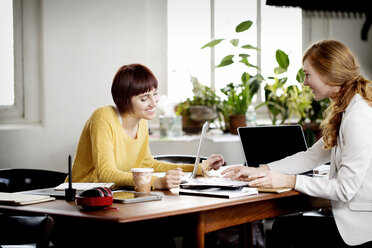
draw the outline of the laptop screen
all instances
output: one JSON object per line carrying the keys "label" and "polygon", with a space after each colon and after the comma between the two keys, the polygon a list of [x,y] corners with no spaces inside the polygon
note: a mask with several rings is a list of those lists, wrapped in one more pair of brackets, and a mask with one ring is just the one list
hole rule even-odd
{"label": "laptop screen", "polygon": [[205,122],[202,127],[202,131],[200,137],[199,143],[196,156],[195,162],[192,175],[191,177],[194,178],[196,177],[199,165],[200,158],[201,154],[201,150],[203,141],[208,128],[209,127],[208,122]]}
{"label": "laptop screen", "polygon": [[242,127],[238,128],[238,132],[241,142],[246,164],[252,167],[257,167],[262,164],[266,164],[283,158],[301,151],[307,150],[307,146],[301,125],[282,125],[280,126],[268,126],[246,127]]}

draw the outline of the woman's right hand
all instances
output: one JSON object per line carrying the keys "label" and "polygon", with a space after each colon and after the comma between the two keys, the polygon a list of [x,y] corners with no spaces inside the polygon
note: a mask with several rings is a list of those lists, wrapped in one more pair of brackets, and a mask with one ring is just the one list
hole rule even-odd
{"label": "woman's right hand", "polygon": [[228,168],[221,172],[221,175],[223,175],[223,177],[228,178],[235,180],[245,181],[249,181],[249,177],[251,174],[255,174],[262,171],[266,171],[270,169],[266,166],[257,167],[249,167],[241,165],[242,166],[233,166]]}
{"label": "woman's right hand", "polygon": [[167,171],[166,175],[163,177],[157,177],[154,181],[154,188],[157,189],[170,189],[179,187],[183,174],[181,167],[176,169]]}

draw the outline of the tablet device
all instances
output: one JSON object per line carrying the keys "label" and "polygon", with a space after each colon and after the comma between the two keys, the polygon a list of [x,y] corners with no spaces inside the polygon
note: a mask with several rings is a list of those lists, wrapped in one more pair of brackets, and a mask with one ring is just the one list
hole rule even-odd
{"label": "tablet device", "polygon": [[116,190],[118,191],[113,191],[113,201],[116,203],[129,203],[140,202],[157,200],[161,200],[162,198],[162,196],[158,194],[152,193],[143,193],[132,191],[120,190]]}

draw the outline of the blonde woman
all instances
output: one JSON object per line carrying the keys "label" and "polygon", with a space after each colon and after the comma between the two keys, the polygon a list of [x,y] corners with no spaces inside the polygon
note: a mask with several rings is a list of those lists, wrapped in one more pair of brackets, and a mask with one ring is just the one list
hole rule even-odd
{"label": "blonde woman", "polygon": [[[331,200],[333,215],[327,218],[306,218],[302,216],[291,216],[280,218],[274,223],[274,247],[347,247],[351,246],[372,247],[372,229],[370,225],[372,221],[372,91],[371,82],[361,75],[354,56],[347,46],[336,40],[323,40],[311,46],[305,53],[303,57],[303,69],[306,75],[304,84],[312,89],[315,100],[330,98],[331,102],[321,126],[323,137],[308,150],[268,164],[258,168],[253,168],[240,166],[227,169],[223,173],[226,177],[248,181],[252,187],[289,187],[306,194]],[[327,162],[331,163],[329,178],[314,178],[298,174],[314,168]]]}

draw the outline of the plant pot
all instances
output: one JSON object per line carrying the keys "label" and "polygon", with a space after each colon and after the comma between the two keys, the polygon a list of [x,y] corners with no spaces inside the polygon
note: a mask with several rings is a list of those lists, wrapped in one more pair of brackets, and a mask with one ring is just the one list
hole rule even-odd
{"label": "plant pot", "polygon": [[217,113],[215,108],[207,106],[199,105],[195,106],[190,106],[189,109],[191,114],[190,117],[193,121],[199,122],[203,122],[210,121],[216,118],[217,118]]}
{"label": "plant pot", "polygon": [[304,134],[308,147],[310,147],[322,137],[322,132],[320,128],[319,124],[315,123],[303,123],[302,126],[304,133]]}
{"label": "plant pot", "polygon": [[229,121],[230,133],[233,134],[238,134],[237,129],[238,127],[242,127],[247,126],[246,122],[246,118],[245,115],[231,115],[233,116],[229,116]]}
{"label": "plant pot", "polygon": [[182,130],[186,133],[199,133],[202,129],[202,127],[204,123],[205,122],[195,121],[190,118],[190,116],[184,115],[186,116],[182,116]]}

